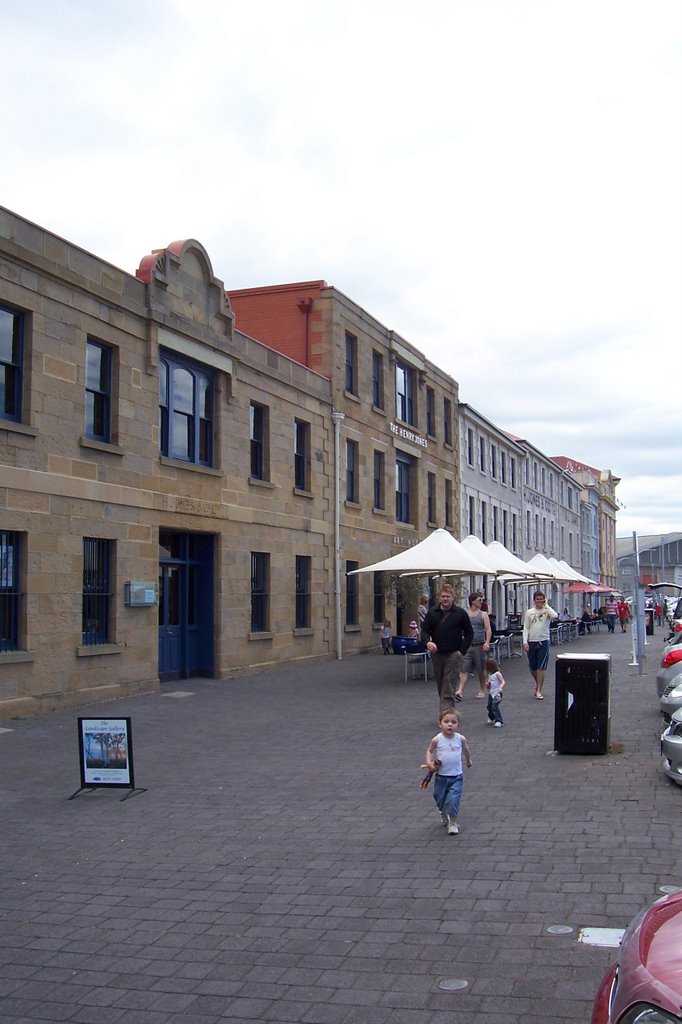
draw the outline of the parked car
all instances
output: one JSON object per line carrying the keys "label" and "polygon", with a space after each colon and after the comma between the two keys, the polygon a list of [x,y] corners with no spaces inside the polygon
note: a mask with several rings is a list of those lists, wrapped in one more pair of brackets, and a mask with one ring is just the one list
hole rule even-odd
{"label": "parked car", "polygon": [[682,708],[673,713],[669,724],[661,736],[661,767],[665,774],[674,782],[682,786]]}
{"label": "parked car", "polygon": [[664,648],[662,659],[656,677],[656,681],[657,693],[660,698],[672,681],[682,670],[682,633],[680,633],[680,640]]}
{"label": "parked car", "polygon": [[670,722],[673,713],[682,707],[682,647],[676,646],[666,651],[656,677],[656,684],[659,695],[659,708],[664,721]]}
{"label": "parked car", "polygon": [[617,962],[610,968],[601,983],[593,1004],[591,1024],[679,1024],[682,1019],[682,969],[680,957],[682,946],[682,891],[662,898],[634,918],[624,933]]}

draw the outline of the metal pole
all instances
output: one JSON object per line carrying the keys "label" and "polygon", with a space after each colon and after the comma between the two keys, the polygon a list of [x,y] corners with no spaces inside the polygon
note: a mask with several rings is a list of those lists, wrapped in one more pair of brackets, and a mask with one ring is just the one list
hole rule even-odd
{"label": "metal pole", "polygon": [[338,661],[343,659],[343,651],[341,607],[341,577],[340,554],[340,425],[345,417],[343,413],[333,410],[332,415],[334,426],[334,450],[335,472],[334,495],[334,593],[336,656]]}
{"label": "metal pole", "polygon": [[637,660],[640,677],[643,671],[645,635],[644,610],[644,596],[639,579],[639,546],[636,532],[633,532],[632,539],[633,549],[635,556],[635,591],[632,610],[633,638],[636,652],[634,656]]}

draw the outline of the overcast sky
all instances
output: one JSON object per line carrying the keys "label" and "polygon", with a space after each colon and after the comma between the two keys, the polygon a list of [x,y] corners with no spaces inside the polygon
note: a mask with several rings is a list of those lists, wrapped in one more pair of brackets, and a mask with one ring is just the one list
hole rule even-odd
{"label": "overcast sky", "polygon": [[566,455],[620,476],[618,536],[682,530],[682,425],[680,371],[682,354],[682,2],[676,0],[397,0],[68,0],[0,0],[3,43],[1,204],[133,274],[144,254],[175,239],[195,237],[207,248],[216,275],[230,288],[324,278],[424,352],[460,383],[460,397],[502,428],[527,438],[547,455]]}

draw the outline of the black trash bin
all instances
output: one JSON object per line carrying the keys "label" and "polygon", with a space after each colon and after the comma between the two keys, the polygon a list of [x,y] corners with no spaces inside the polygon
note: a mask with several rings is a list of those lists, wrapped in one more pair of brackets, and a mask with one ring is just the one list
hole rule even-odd
{"label": "black trash bin", "polygon": [[554,745],[556,752],[566,754],[608,754],[610,719],[610,682],[611,660],[609,654],[582,655],[578,654],[570,655],[557,655],[556,662],[556,675]]}

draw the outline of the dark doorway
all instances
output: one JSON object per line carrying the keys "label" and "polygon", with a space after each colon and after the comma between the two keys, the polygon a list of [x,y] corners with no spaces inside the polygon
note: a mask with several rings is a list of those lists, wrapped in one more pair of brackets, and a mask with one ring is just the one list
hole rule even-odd
{"label": "dark doorway", "polygon": [[159,536],[160,557],[159,562],[159,675],[162,680],[180,679],[196,675],[212,676],[214,669],[213,620],[213,566],[214,536],[161,530]]}

